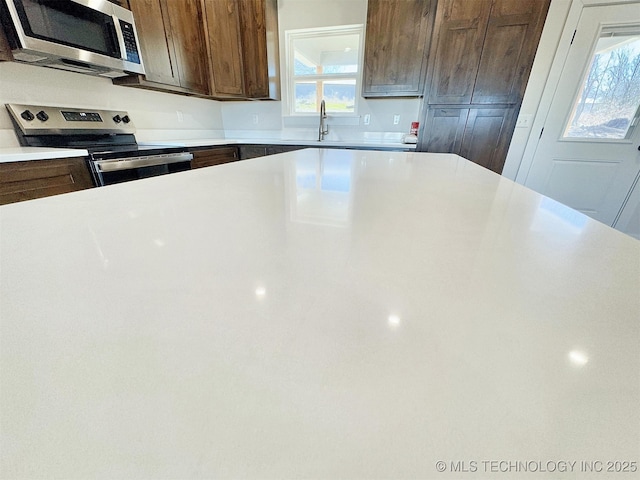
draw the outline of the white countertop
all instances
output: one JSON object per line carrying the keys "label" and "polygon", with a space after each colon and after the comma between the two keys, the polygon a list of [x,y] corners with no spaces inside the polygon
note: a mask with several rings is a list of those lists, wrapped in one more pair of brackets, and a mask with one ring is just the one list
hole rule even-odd
{"label": "white countertop", "polygon": [[0,163],[6,162],[29,161],[33,160],[52,159],[78,157],[83,157],[88,155],[88,151],[84,149],[56,148],[38,147],[4,147],[0,149]]}
{"label": "white countertop", "polygon": [[[608,462],[640,462],[640,242],[454,155],[343,150],[303,150],[0,207],[0,278],[1,282],[0,381],[0,478],[145,478],[484,479],[638,479],[639,473],[607,473]],[[634,468],[622,463],[611,468]]]}
{"label": "white countertop", "polygon": [[[148,146],[185,147],[190,148],[197,147],[231,145],[243,144],[248,145],[300,145],[318,148],[325,147],[360,148],[399,150],[415,150],[416,144],[409,144],[386,142],[351,142],[295,140],[275,139],[236,139],[202,138],[198,139],[137,142],[142,146]],[[52,148],[40,147],[0,147],[0,163],[9,162],[39,160],[87,156],[89,152],[85,149]]]}
{"label": "white countertop", "polygon": [[377,149],[395,149],[416,150],[416,144],[407,144],[398,142],[360,141],[334,141],[328,140],[318,141],[314,140],[294,139],[263,138],[257,139],[205,139],[172,140],[166,141],[138,142],[142,145],[160,145],[190,147],[197,147],[240,144],[247,145],[285,145],[306,146],[315,148],[330,147]]}

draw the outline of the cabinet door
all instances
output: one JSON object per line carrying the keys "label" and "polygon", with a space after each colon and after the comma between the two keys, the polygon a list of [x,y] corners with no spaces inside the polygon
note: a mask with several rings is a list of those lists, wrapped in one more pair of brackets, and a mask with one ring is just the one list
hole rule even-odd
{"label": "cabinet door", "polygon": [[242,145],[240,148],[240,156],[241,160],[249,159],[254,158],[265,156],[267,155],[267,151],[266,146]]}
{"label": "cabinet door", "polygon": [[169,85],[179,86],[180,82],[175,63],[175,53],[173,47],[173,42],[169,23],[165,21],[162,6],[167,0],[129,0],[129,6],[134,16],[139,38],[141,52],[145,69],[145,76],[148,81]]}
{"label": "cabinet door", "polygon": [[208,67],[204,35],[204,26],[200,0],[165,0],[166,10],[171,27],[171,33],[175,52],[176,64],[180,80],[180,85],[195,93],[208,94]]}
{"label": "cabinet door", "polygon": [[428,108],[424,130],[425,134],[421,138],[420,144],[418,145],[419,151],[424,151],[436,153],[460,153],[461,145],[469,109],[461,108]]}
{"label": "cabinet door", "polygon": [[233,0],[204,0],[211,74],[212,79],[211,94],[238,96],[244,96],[243,69],[240,18],[238,1]]}
{"label": "cabinet door", "polygon": [[69,159],[39,160],[33,161],[0,163],[0,205],[65,193],[93,187],[93,183],[84,158],[71,158]]}
{"label": "cabinet door", "polygon": [[241,36],[244,63],[245,94],[249,98],[278,100],[280,95],[279,86],[279,58],[277,8],[277,0],[246,0],[240,2]]}
{"label": "cabinet door", "polygon": [[508,107],[504,108],[471,108],[466,122],[460,153],[461,156],[498,173],[502,172],[510,140],[512,136],[519,107]]}
{"label": "cabinet door", "polygon": [[218,165],[239,160],[238,149],[237,147],[223,147],[211,149],[192,151],[194,157],[191,162],[192,169]]}
{"label": "cabinet door", "polygon": [[436,18],[436,34],[435,46],[432,50],[432,57],[430,77],[431,82],[428,100],[429,104],[466,104],[470,103],[483,47],[484,38],[491,8],[492,0],[439,0]]}
{"label": "cabinet door", "polygon": [[475,104],[516,103],[521,101],[528,78],[550,0],[496,0],[492,8],[485,37],[483,49],[471,102]]}
{"label": "cabinet door", "polygon": [[435,7],[433,0],[368,0],[363,81],[363,97],[388,96],[422,96]]}

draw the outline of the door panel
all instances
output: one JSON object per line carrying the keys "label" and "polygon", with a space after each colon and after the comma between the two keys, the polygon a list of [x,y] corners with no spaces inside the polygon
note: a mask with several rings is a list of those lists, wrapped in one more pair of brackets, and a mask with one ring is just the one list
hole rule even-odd
{"label": "door panel", "polygon": [[435,54],[431,55],[433,59],[433,72],[429,98],[429,104],[464,104],[470,102],[483,46],[485,33],[491,6],[491,1],[446,0],[438,2],[438,11],[436,15],[436,23],[438,30]]}
{"label": "door panel", "polygon": [[204,34],[203,19],[199,0],[186,0],[178,1],[168,0],[166,4],[171,27],[181,86],[198,93],[208,94],[208,64],[206,58],[206,49],[204,41]]}
{"label": "door panel", "polygon": [[363,82],[363,96],[402,96],[407,95],[418,96],[423,94],[423,84],[426,71],[427,58],[435,7],[435,3],[430,0],[422,0],[410,2],[402,1],[369,0],[367,12],[367,27]]}
{"label": "door panel", "polygon": [[244,92],[242,51],[240,19],[238,2],[230,0],[205,0],[205,10],[210,50],[210,58],[213,81],[212,89],[214,94],[222,94],[242,96]]}
{"label": "door panel", "polygon": [[[597,112],[606,101],[602,92],[613,92],[618,83],[599,77],[598,84],[590,93],[590,83],[598,66],[599,58],[613,49],[630,45],[629,37],[616,37],[615,33],[622,25],[626,31],[630,28],[640,34],[640,11],[639,2],[634,4],[585,7],[580,18],[576,34],[567,56],[532,164],[525,181],[525,185],[613,227],[640,171],[640,129],[637,120],[605,117],[601,120],[573,115],[585,108]],[[625,80],[631,85],[640,85],[640,71],[632,69]],[[637,125],[618,134],[618,123],[633,124],[634,120]],[[640,63],[640,48],[631,51],[631,60]],[[611,71],[615,65],[608,61],[607,68]],[[634,116],[627,112],[620,116]],[[597,124],[588,124],[593,119]]]}
{"label": "door panel", "polygon": [[514,129],[517,108],[474,108],[470,109],[462,142],[460,155],[497,173],[502,171],[508,143]]}
{"label": "door panel", "polygon": [[524,1],[520,0],[497,0],[492,9],[472,98],[473,104],[517,103],[521,101],[528,78],[538,42],[532,42],[531,38],[539,38],[548,8],[549,0]]}
{"label": "door panel", "polygon": [[140,33],[140,48],[146,72],[145,76],[147,80],[164,84],[179,86],[180,82],[176,68],[174,51],[170,33],[170,26],[162,11],[163,0],[130,0],[129,5],[134,15],[137,28]]}
{"label": "door panel", "polygon": [[460,108],[430,108],[427,113],[427,119],[424,128],[425,133],[422,137],[423,142],[419,146],[419,151],[425,151],[437,153],[460,153],[465,124],[470,109]]}

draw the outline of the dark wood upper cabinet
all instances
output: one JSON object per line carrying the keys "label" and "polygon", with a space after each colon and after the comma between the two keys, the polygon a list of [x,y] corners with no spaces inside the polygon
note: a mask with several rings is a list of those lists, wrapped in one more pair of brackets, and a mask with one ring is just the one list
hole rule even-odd
{"label": "dark wood upper cabinet", "polygon": [[230,97],[258,99],[280,99],[277,0],[203,0],[205,9],[206,27],[210,60],[211,92],[212,96],[221,98]]}
{"label": "dark wood upper cabinet", "polygon": [[544,0],[531,1],[515,0],[495,0],[490,15],[471,102],[475,104],[518,103],[522,99],[549,4]]}
{"label": "dark wood upper cabinet", "polygon": [[469,103],[472,97],[474,84],[482,52],[486,29],[491,9],[491,0],[439,0],[436,18],[436,38],[432,46],[430,73],[431,78],[428,101],[433,104],[462,104]]}
{"label": "dark wood upper cabinet", "polygon": [[436,0],[368,0],[362,93],[363,97],[382,97],[397,96],[401,97],[422,96],[429,48],[433,26]]}
{"label": "dark wood upper cabinet", "polygon": [[177,62],[177,67],[181,86],[196,93],[208,94],[208,62],[204,34],[202,9],[200,0],[166,0],[166,9],[170,24],[170,34],[172,38]]}
{"label": "dark wood upper cabinet", "polygon": [[239,5],[236,0],[204,0],[207,37],[207,45],[209,52],[210,64],[211,86],[212,94],[236,96],[240,97],[244,95],[243,63]]}
{"label": "dark wood upper cabinet", "polygon": [[277,0],[254,0],[250,1],[241,1],[242,44],[244,53],[245,87],[247,97],[257,99],[272,99],[276,100],[280,98],[279,55]]}
{"label": "dark wood upper cabinet", "polygon": [[189,94],[204,95],[208,94],[208,71],[207,52],[205,44],[202,12],[200,0],[129,0],[129,6],[134,15],[146,75],[134,75],[114,79],[113,83],[123,85]]}
{"label": "dark wood upper cabinet", "polygon": [[469,104],[518,103],[522,98],[549,4],[549,0],[439,0],[434,40],[431,53],[432,60],[429,71],[429,86],[428,104]]}
{"label": "dark wood upper cabinet", "polygon": [[168,19],[163,13],[162,5],[166,0],[130,0],[130,6],[133,13],[139,36],[141,53],[146,73],[145,77],[147,81],[168,85],[179,86],[180,82],[176,66],[176,58]]}

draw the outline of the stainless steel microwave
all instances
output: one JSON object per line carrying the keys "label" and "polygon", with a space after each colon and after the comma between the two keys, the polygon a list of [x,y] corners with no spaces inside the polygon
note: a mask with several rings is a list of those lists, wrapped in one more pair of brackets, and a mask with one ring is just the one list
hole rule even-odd
{"label": "stainless steel microwave", "polygon": [[145,74],[132,12],[106,0],[0,0],[0,16],[15,61],[113,78],[132,73]]}

